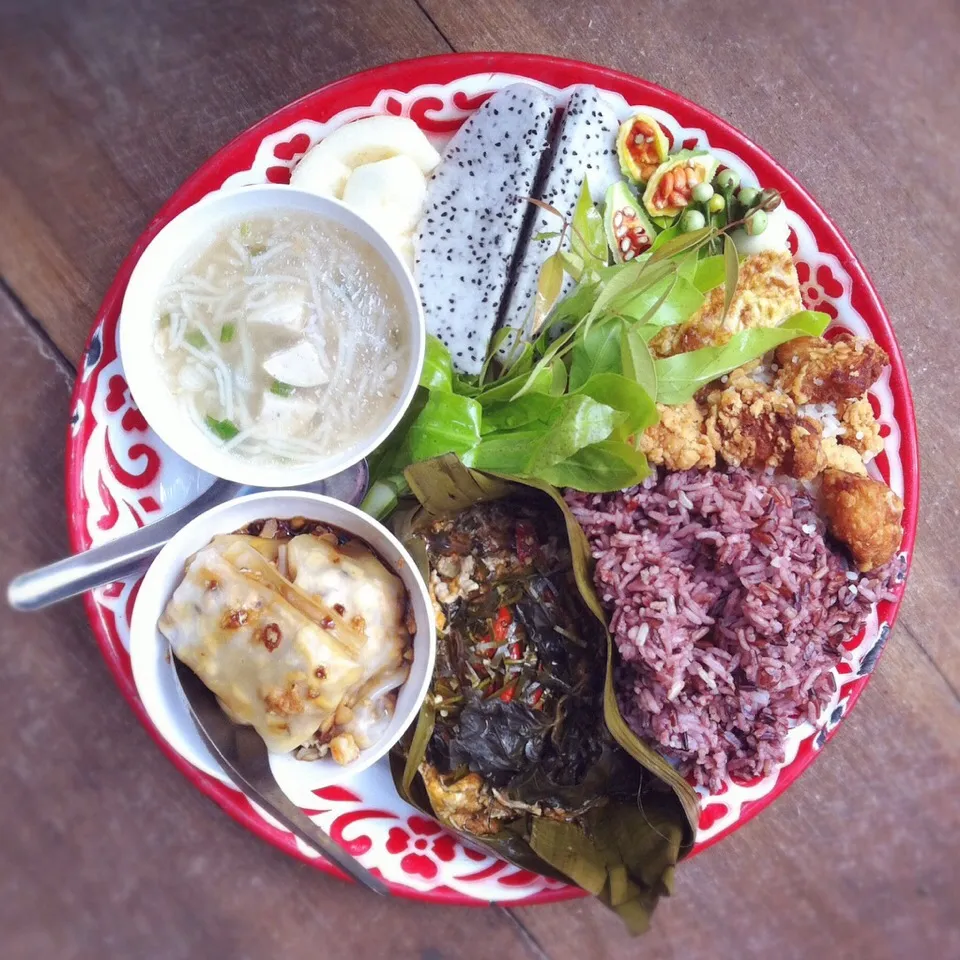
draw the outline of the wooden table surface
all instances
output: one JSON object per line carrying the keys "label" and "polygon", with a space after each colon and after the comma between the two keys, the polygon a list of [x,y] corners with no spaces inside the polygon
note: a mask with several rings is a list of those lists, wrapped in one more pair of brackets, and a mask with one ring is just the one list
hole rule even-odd
{"label": "wooden table surface", "polygon": [[960,177],[960,79],[956,49],[960,15],[956,0],[772,3],[491,0],[475,6],[453,0],[353,0],[341,3],[165,0],[0,0],[0,349],[4,416],[0,422],[0,520],[10,541],[0,556],[0,581],[66,551],[62,486],[64,430],[74,369],[100,300],[125,252],[166,197],[209,154],[265,113],[339,76],[388,61],[455,50],[517,49],[567,55],[621,68],[679,91],[734,123],[793,171],[837,221],[871,274],[893,318],[912,380],[920,423],[924,492],[913,572],[896,631],[862,701],[824,756],[781,800],[737,834],[680,869],[677,896],[661,905],[650,935],[631,942],[602,907],[588,901],[521,909],[446,908],[372,897],[295,862],[242,830],[174,771],[130,713],[102,663],[78,601],[37,615],[4,617],[0,725],[7,731],[0,805],[0,952],[7,960],[59,958],[495,957],[561,960],[567,957],[960,958],[960,577],[960,442]]}

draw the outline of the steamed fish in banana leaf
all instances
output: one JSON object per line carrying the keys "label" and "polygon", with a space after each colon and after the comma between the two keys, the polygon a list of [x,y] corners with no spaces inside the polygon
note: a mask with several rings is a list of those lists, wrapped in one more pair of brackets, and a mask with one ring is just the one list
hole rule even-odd
{"label": "steamed fish in banana leaf", "polygon": [[407,479],[422,505],[403,510],[393,522],[426,573],[437,616],[438,648],[433,684],[417,724],[393,757],[394,777],[402,796],[470,840],[528,870],[576,882],[615,909],[634,932],[645,929],[658,896],[671,890],[674,864],[691,846],[697,806],[691,790],[669,771],[665,774],[643,746],[631,741],[626,750],[608,725],[607,676],[608,643],[602,619],[587,599],[586,552],[578,526],[552,491],[510,482],[464,468],[453,456],[410,467]]}

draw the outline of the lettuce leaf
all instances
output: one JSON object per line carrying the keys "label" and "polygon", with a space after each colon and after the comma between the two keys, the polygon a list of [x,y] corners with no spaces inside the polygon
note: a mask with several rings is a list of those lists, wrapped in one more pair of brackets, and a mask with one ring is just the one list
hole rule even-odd
{"label": "lettuce leaf", "polygon": [[482,406],[474,399],[444,391],[431,391],[425,406],[409,429],[407,445],[412,463],[448,453],[464,454],[479,441]]}
{"label": "lettuce leaf", "polygon": [[582,448],[569,458],[541,471],[539,478],[558,487],[569,487],[588,492],[602,492],[629,487],[641,482],[650,472],[645,456],[628,442],[605,440]]}

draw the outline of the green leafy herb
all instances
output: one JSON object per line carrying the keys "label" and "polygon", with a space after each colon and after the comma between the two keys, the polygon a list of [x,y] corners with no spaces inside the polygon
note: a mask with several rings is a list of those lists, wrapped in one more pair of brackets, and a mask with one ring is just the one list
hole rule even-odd
{"label": "green leafy herb", "polygon": [[703,305],[704,297],[698,288],[689,280],[672,273],[620,306],[618,310],[619,314],[638,323],[654,323],[657,327],[671,326],[684,322]]}
{"label": "green leafy herb", "polygon": [[[507,401],[514,397],[520,388],[526,384],[528,379],[526,373],[501,381],[483,390],[476,398],[483,407]],[[532,383],[528,392],[537,393],[549,392],[549,388],[552,381],[552,372],[550,366],[545,366],[537,375]]]}
{"label": "green leafy herb", "polygon": [[184,340],[193,347],[197,349],[206,349],[209,343],[203,333],[199,330],[188,330],[184,336]]}
{"label": "green leafy herb", "polygon": [[540,478],[558,487],[569,487],[588,492],[602,492],[629,487],[641,482],[650,472],[645,456],[626,441],[604,440],[584,447],[568,458],[542,471]]}
{"label": "green leafy herb", "polygon": [[726,317],[735,294],[739,278],[739,260],[735,244],[730,235],[725,235],[723,252],[724,274],[724,299],[721,320]]}
{"label": "green leafy herb", "polygon": [[417,462],[447,453],[464,454],[479,441],[482,408],[478,401],[472,398],[435,390],[431,392],[422,410],[410,427],[407,442],[411,462]]}
{"label": "green leafy herb", "polygon": [[559,414],[531,451],[525,474],[535,476],[542,470],[571,456],[584,446],[607,438],[624,419],[624,414],[607,404],[602,403],[587,395],[568,395],[559,399],[560,407]]}
{"label": "green leafy herb", "polygon": [[734,335],[727,343],[717,346],[710,346],[655,361],[658,383],[657,401],[667,404],[679,404],[687,401],[703,386],[744,364],[759,357],[783,343],[801,336],[821,336],[831,319],[825,314],[812,311],[802,311],[789,318],[779,327],[746,329]]}
{"label": "green leafy herb", "polygon": [[[709,242],[716,233],[712,227],[706,227],[687,233],[679,233],[655,246],[651,250],[650,262],[655,263],[697,250]],[[661,239],[663,234],[656,239]]]}
{"label": "green leafy herb", "polygon": [[611,318],[593,326],[587,333],[576,341],[571,351],[571,361],[568,383],[570,391],[575,391],[595,374],[603,372],[620,372],[620,334],[623,324],[616,318]]}
{"label": "green leafy herb", "polygon": [[519,429],[503,429],[508,422],[516,422],[507,408],[490,414],[494,417],[501,413],[504,418],[500,427],[485,437],[463,460],[472,466],[520,476],[538,477],[549,467],[572,456],[581,448],[609,437],[630,415],[584,394],[574,394],[556,398],[541,395],[527,397],[517,417],[525,422]]}
{"label": "green leafy herb", "polygon": [[484,408],[481,431],[484,436],[494,433],[528,427],[532,423],[539,422],[549,424],[560,403],[560,398],[546,393],[530,393],[520,399]]}
{"label": "green leafy herb", "polygon": [[670,226],[663,230],[655,237],[651,247],[651,252],[655,252],[661,248],[666,244],[682,234],[681,233],[678,225]]}
{"label": "green leafy herb", "polygon": [[219,339],[221,343],[229,343],[233,341],[236,333],[236,327],[234,323],[224,323],[221,328]]}
{"label": "green leafy herb", "polygon": [[158,329],[162,329],[161,330],[169,328],[171,321],[171,313],[165,313],[160,316],[158,323]]}
{"label": "green leafy herb", "polygon": [[538,280],[535,298],[533,320],[531,329],[533,334],[537,334],[550,311],[556,302],[562,289],[564,269],[563,261],[558,254],[554,253],[545,260],[541,268]]}
{"label": "green leafy herb", "polygon": [[597,373],[575,391],[625,414],[621,425],[628,435],[638,434],[659,420],[654,400],[643,386],[628,377],[612,372]]}
{"label": "green leafy herb", "polygon": [[587,180],[584,178],[571,223],[571,250],[587,265],[597,267],[605,266],[607,262],[607,247],[602,218],[592,201]]}
{"label": "green leafy herb", "polygon": [[566,250],[560,250],[556,254],[560,261],[564,271],[576,281],[579,282],[583,276],[585,264],[583,258],[577,254]]}
{"label": "green leafy herb", "polygon": [[620,333],[621,370],[626,377],[630,378],[644,388],[650,397],[657,398],[657,375],[655,363],[647,343],[640,335],[635,327],[622,322]]}
{"label": "green leafy herb", "polygon": [[529,449],[543,434],[542,426],[533,425],[525,429],[489,435],[485,437],[471,450],[461,458],[466,466],[492,470],[512,476],[522,476],[527,469]]}
{"label": "green leafy herb", "polygon": [[413,462],[410,451],[409,436],[410,430],[423,410],[430,394],[426,389],[420,388],[416,392],[413,400],[398,425],[387,439],[368,459],[368,466],[371,485],[381,480],[396,482],[398,477],[402,480],[402,471]]}
{"label": "green leafy herb", "polygon": [[446,347],[433,334],[428,334],[426,338],[424,362],[420,378],[420,386],[433,390],[439,390],[452,391],[453,381],[453,373],[451,356]]}
{"label": "green leafy herb", "polygon": [[724,283],[726,274],[724,256],[710,256],[694,261],[696,268],[692,280],[693,284],[702,293],[706,293]]}
{"label": "green leafy herb", "polygon": [[229,419],[218,420],[211,416],[206,416],[205,421],[209,429],[220,439],[224,441],[227,441],[238,435],[239,431],[238,427]]}
{"label": "green leafy herb", "polygon": [[294,386],[279,380],[274,379],[269,388],[271,393],[281,397],[289,397],[294,391]]}

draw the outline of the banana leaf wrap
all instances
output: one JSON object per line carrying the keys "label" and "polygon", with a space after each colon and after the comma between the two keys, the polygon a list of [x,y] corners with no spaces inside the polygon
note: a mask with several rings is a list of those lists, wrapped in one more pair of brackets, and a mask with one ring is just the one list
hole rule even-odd
{"label": "banana leaf wrap", "polygon": [[[468,469],[453,454],[409,466],[405,475],[416,500],[403,502],[390,521],[430,583],[438,618],[438,652],[433,684],[415,724],[391,755],[392,776],[402,797],[471,843],[532,872],[576,883],[616,911],[633,934],[645,932],[659,897],[672,892],[675,864],[692,849],[699,813],[696,793],[671,765],[632,733],[619,713],[613,688],[613,646],[591,576],[591,559],[586,538],[555,487]],[[514,545],[516,565],[499,577],[496,572],[477,575],[484,586],[451,598],[439,574],[447,554],[463,557],[484,542]],[[501,654],[517,673],[515,681],[483,669]],[[529,533],[538,559],[521,556]],[[510,637],[523,636],[526,646],[511,650]]]}

